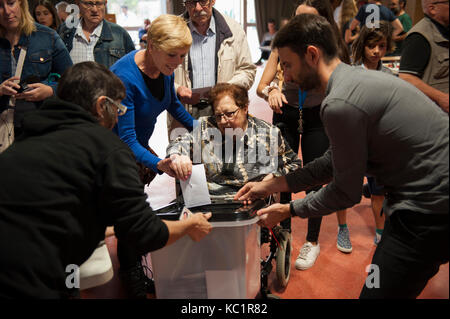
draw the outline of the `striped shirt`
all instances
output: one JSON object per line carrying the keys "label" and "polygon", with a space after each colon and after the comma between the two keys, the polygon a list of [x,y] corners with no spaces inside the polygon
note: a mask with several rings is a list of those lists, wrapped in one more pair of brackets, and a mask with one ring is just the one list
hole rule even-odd
{"label": "striped shirt", "polygon": [[88,40],[85,35],[82,29],[82,19],[77,26],[73,41],[73,47],[71,51],[70,50],[70,55],[74,64],[86,61],[95,61],[94,56],[94,48],[100,37],[102,30],[103,24],[103,20],[90,35]]}
{"label": "striped shirt", "polygon": [[216,68],[215,61],[216,51],[215,53],[216,45],[216,34],[215,29],[216,29],[214,16],[212,16],[206,36],[199,33],[191,20],[189,23],[189,27],[192,33],[193,41],[190,51],[190,55],[193,71],[193,79],[192,88],[198,88],[211,87],[216,84]]}

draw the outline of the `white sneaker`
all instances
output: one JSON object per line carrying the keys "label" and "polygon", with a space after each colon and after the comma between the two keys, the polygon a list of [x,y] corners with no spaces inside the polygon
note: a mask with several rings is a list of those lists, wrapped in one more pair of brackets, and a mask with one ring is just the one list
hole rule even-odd
{"label": "white sneaker", "polygon": [[378,245],[381,240],[382,237],[383,236],[377,233],[375,233],[374,242],[375,245]]}
{"label": "white sneaker", "polygon": [[311,268],[314,264],[320,252],[320,243],[315,246],[311,243],[310,242],[306,242],[302,247],[298,256],[295,263],[295,268],[299,270],[305,270]]}

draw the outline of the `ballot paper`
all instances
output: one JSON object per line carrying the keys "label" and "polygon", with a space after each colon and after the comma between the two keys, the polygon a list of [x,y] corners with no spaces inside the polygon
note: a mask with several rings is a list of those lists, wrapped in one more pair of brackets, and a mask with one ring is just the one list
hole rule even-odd
{"label": "ballot paper", "polygon": [[199,206],[211,204],[211,201],[208,189],[206,178],[205,169],[203,164],[197,165],[192,165],[192,173],[190,177],[185,181],[180,181],[180,184],[184,200],[185,206],[189,208]]}

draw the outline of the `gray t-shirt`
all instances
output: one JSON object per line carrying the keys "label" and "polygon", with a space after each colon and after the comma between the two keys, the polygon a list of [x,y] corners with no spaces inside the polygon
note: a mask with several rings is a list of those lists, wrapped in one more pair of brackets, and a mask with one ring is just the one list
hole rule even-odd
{"label": "gray t-shirt", "polygon": [[409,210],[426,214],[448,214],[449,205],[449,124],[448,115],[420,91],[405,81],[382,72],[366,70],[341,63],[333,72],[327,86],[326,95],[321,107],[321,117],[330,142],[330,148],[324,155],[304,167],[286,176],[288,184],[293,192],[309,189],[316,185],[329,184],[316,192],[309,193],[304,199],[297,200],[292,203],[295,214],[303,218],[324,215],[353,206],[360,202],[364,175],[367,173],[376,177],[378,183],[384,186],[387,193],[383,208],[384,212],[389,216],[396,210]]}

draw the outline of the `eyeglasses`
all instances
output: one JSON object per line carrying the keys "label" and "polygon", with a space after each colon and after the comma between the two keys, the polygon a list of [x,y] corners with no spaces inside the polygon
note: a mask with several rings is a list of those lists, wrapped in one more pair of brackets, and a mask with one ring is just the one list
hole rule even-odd
{"label": "eyeglasses", "polygon": [[216,120],[216,122],[220,122],[224,117],[227,120],[232,120],[240,109],[241,108],[239,108],[234,111],[230,112],[226,112],[221,114],[215,114],[214,116]]}
{"label": "eyeglasses", "polygon": [[122,104],[118,103],[112,99],[106,96],[105,95],[106,100],[110,103],[117,107],[118,116],[121,116],[125,114],[127,110],[127,107]]}
{"label": "eyeglasses", "polygon": [[88,9],[92,9],[94,6],[98,8],[103,8],[105,4],[105,2],[103,1],[94,2],[90,1],[80,1],[80,3]]}
{"label": "eyeglasses", "polygon": [[187,0],[185,1],[184,2],[184,6],[188,8],[194,8],[198,2],[199,3],[202,7],[206,7],[210,4],[210,0]]}

